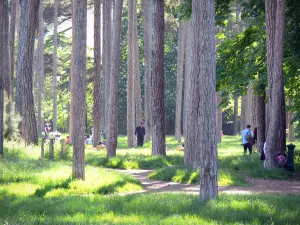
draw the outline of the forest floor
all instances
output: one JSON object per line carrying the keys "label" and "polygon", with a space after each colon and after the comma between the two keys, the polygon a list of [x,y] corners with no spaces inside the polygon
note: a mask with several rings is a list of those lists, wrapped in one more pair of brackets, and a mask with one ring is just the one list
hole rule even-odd
{"label": "forest floor", "polygon": [[[290,194],[300,194],[300,180],[291,179],[287,180],[267,179],[255,178],[251,178],[245,177],[246,181],[248,182],[249,186],[219,186],[219,191],[223,193],[232,194],[252,194],[267,193]],[[193,184],[182,184],[174,182],[148,179],[148,175],[152,173],[155,170],[114,170],[132,176],[140,181],[144,188],[144,189],[136,193],[156,193],[163,192],[178,193],[199,194],[199,185]]]}

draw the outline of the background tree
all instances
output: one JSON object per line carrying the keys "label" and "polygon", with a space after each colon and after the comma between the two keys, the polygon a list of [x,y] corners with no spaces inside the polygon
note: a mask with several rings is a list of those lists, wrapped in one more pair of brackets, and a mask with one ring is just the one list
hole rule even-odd
{"label": "background tree", "polygon": [[53,55],[53,131],[57,131],[57,38],[58,20],[58,0],[54,0],[54,25],[53,44],[54,48]]}
{"label": "background tree", "polygon": [[94,87],[93,96],[94,100],[93,111],[93,129],[94,127],[93,136],[93,144],[95,148],[97,144],[98,144],[101,132],[101,98],[101,90],[100,92],[101,86],[101,34],[100,36],[101,28],[101,8],[102,0],[94,0],[94,70],[95,68],[94,75]]}
{"label": "background tree", "polygon": [[73,0],[72,29],[73,34],[72,35],[72,66],[73,80],[74,88],[72,88],[72,97],[74,100],[74,105],[72,113],[74,114],[73,126],[73,164],[72,177],[76,179],[85,179],[85,161],[84,157],[85,151],[85,129],[86,99],[86,40],[87,32],[86,28],[87,20],[87,0]]}
{"label": "background tree", "polygon": [[11,91],[10,91],[13,98],[14,88],[14,78],[15,60],[15,37],[16,23],[17,5],[17,0],[12,0],[11,3],[11,7],[10,26],[10,33],[9,37],[10,43],[9,41],[10,51],[10,65],[11,81],[12,85],[11,86]]}
{"label": "background tree", "polygon": [[114,40],[113,44],[112,61],[112,68],[110,80],[110,87],[109,102],[108,107],[109,105],[108,128],[108,138],[107,157],[115,157],[116,155],[118,132],[117,116],[118,108],[117,104],[118,102],[118,77],[120,69],[120,53],[121,31],[122,14],[123,4],[123,0],[116,0],[114,8],[113,30]]}
{"label": "background tree", "polygon": [[33,70],[32,66],[33,62],[34,47],[34,43],[35,33],[37,25],[37,20],[39,4],[40,0],[21,0],[21,8],[20,31],[18,45],[18,54],[17,77],[16,108],[22,117],[23,124],[24,128],[24,136],[26,144],[38,144],[38,137],[34,107],[33,86]]}
{"label": "background tree", "polygon": [[154,28],[154,45],[153,68],[153,86],[152,90],[153,122],[153,132],[152,139],[153,137],[152,146],[152,155],[166,155],[165,142],[165,112],[164,89],[164,28],[164,0],[153,0],[154,10],[154,18],[153,22]]}

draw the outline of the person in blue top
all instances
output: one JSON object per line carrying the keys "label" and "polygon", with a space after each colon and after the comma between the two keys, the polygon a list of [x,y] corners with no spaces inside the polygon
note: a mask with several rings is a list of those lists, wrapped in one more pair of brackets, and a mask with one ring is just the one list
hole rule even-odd
{"label": "person in blue top", "polygon": [[244,154],[248,153],[247,152],[247,149],[249,149],[249,153],[252,154],[253,137],[253,132],[251,130],[251,125],[247,125],[246,129],[242,131],[242,144],[244,148]]}

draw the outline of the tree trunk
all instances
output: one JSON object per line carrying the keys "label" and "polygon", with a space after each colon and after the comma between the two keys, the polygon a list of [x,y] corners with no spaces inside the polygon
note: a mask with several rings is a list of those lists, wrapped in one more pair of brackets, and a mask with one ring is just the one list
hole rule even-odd
{"label": "tree trunk", "polygon": [[39,137],[40,137],[44,128],[42,120],[42,101],[44,90],[44,31],[43,6],[43,0],[40,1],[39,12],[39,34],[38,45],[39,53],[38,60],[39,80],[38,100],[38,133]]}
{"label": "tree trunk", "polygon": [[152,37],[152,30],[151,9],[152,5],[148,2],[153,0],[142,0],[143,20],[144,43],[144,54],[145,62],[144,60],[145,67],[144,94],[145,98],[144,98],[145,120],[145,129],[146,133],[145,137],[145,141],[150,141],[151,137],[151,133],[152,129],[150,114],[151,110],[151,63],[152,59],[151,55]]}
{"label": "tree trunk", "polygon": [[139,46],[138,39],[137,10],[137,0],[133,0],[133,32],[133,59],[134,79],[134,89],[135,101],[136,107],[135,105],[136,117],[136,124],[137,124],[143,121],[142,110],[142,106],[141,87],[140,75],[139,60]]}
{"label": "tree trunk", "polygon": [[187,93],[191,98],[190,106],[187,111],[187,131],[185,143],[185,149],[194,149],[195,153],[195,161],[194,168],[200,168],[200,197],[201,201],[206,201],[210,199],[217,198],[218,194],[218,170],[217,147],[216,122],[216,73],[215,50],[215,19],[214,0],[192,0],[192,9],[192,67],[188,91]]}
{"label": "tree trunk", "polygon": [[112,69],[110,81],[110,85],[109,106],[108,126],[107,157],[115,157],[116,155],[118,131],[117,115],[118,109],[118,75],[120,71],[120,52],[121,32],[122,18],[123,0],[116,0],[114,10],[114,18],[113,22],[114,26],[113,28],[114,30],[113,35],[114,33],[114,42],[112,56]]}
{"label": "tree trunk", "polygon": [[15,39],[16,21],[17,3],[17,0],[12,0],[11,3],[11,10],[10,29],[10,36],[9,34],[10,41],[10,45],[9,43],[10,49],[10,64],[11,82],[11,88],[10,92],[13,99],[14,91],[14,74],[15,56]]}
{"label": "tree trunk", "polygon": [[101,6],[102,0],[94,0],[94,89],[93,96],[94,94],[93,117],[93,129],[94,127],[93,134],[93,146],[96,147],[100,139],[101,131],[101,90],[101,36]]}
{"label": "tree trunk", "polygon": [[239,126],[238,113],[238,106],[239,98],[235,93],[234,98],[234,135],[238,134],[239,131],[238,126],[239,128],[238,124]]}
{"label": "tree trunk", "polygon": [[240,122],[240,131],[241,131],[246,128],[248,122],[247,119],[247,96],[245,95],[246,96],[242,96],[241,107]]}
{"label": "tree trunk", "polygon": [[104,115],[105,119],[105,134],[107,134],[108,130],[107,131],[108,110],[108,103],[110,87],[110,83],[111,63],[111,47],[112,43],[111,20],[112,0],[103,0],[103,75],[105,87],[105,96],[104,94],[105,100],[104,99],[105,113]]}
{"label": "tree trunk", "polygon": [[217,138],[217,142],[220,143],[221,143],[222,139],[222,108],[221,103],[222,101],[221,94],[222,93],[218,92],[216,94],[216,103],[217,107],[216,112],[216,126]]}
{"label": "tree trunk", "polygon": [[53,44],[54,48],[53,55],[53,131],[57,131],[57,38],[58,20],[58,0],[54,0],[54,25]]}
{"label": "tree trunk", "polygon": [[184,22],[180,22],[179,25],[178,47],[177,66],[177,74],[176,101],[176,105],[175,126],[175,137],[180,144],[181,140],[181,130],[182,110],[182,101],[183,95],[182,91],[183,87],[183,81],[184,63],[184,59],[185,39],[186,31],[185,27]]}
{"label": "tree trunk", "polygon": [[85,179],[85,143],[85,125],[86,103],[86,47],[87,29],[86,31],[87,23],[87,0],[73,0],[73,11],[72,20],[72,52],[76,54],[72,54],[72,68],[74,88],[71,90],[73,91],[72,96],[74,99],[74,105],[72,113],[74,114],[73,125],[73,166],[72,175],[73,179]]}
{"label": "tree trunk", "polygon": [[49,144],[49,159],[50,161],[54,161],[54,140],[55,139],[51,138]]}
{"label": "tree trunk", "polygon": [[34,108],[33,83],[33,67],[32,69],[34,50],[34,44],[35,34],[37,23],[37,18],[39,6],[39,0],[21,0],[21,9],[20,30],[18,46],[18,54],[17,77],[17,83],[16,102],[17,110],[21,115],[23,120],[24,126],[24,136],[26,144],[38,144],[38,134],[37,130],[35,113]]}
{"label": "tree trunk", "polygon": [[10,91],[7,87],[8,84],[7,81],[10,80],[10,76],[9,69],[10,71],[9,56],[9,50],[10,52],[9,45],[9,12],[8,1],[4,0],[0,2],[0,53],[1,51],[0,58],[0,69],[1,67],[0,74],[0,161],[4,156],[4,150],[3,146],[4,138],[3,132],[4,134],[4,122],[3,118],[4,114],[4,90],[6,90],[8,94]]}
{"label": "tree trunk", "polygon": [[133,31],[132,33],[133,25],[133,1],[128,1],[128,48],[127,65],[128,69],[127,82],[127,137],[128,147],[130,148],[134,147],[134,130],[135,118],[134,101],[132,101],[134,98],[133,74],[133,51],[132,47],[133,43]]}
{"label": "tree trunk", "polygon": [[254,127],[252,117],[252,112],[253,104],[252,106],[253,100],[252,102],[253,98],[253,93],[252,84],[249,84],[248,87],[248,92],[246,96],[247,98],[247,108],[246,112],[247,124],[249,124],[253,127]]}
{"label": "tree trunk", "polygon": [[[190,105],[191,97],[188,93],[191,84],[190,83],[190,78],[192,62],[192,29],[191,20],[186,23],[187,28],[186,37],[186,47],[185,54],[186,58],[185,63],[185,70],[184,91],[184,114],[183,125],[184,137],[186,141],[187,133],[187,122],[188,124],[187,116],[188,112],[186,112],[190,109]],[[194,149],[190,148],[190,149],[185,148],[184,155],[184,164],[187,165],[194,165],[195,155]]]}
{"label": "tree trunk", "polygon": [[165,115],[164,92],[164,38],[164,0],[154,0],[154,18],[153,22],[154,26],[154,47],[153,70],[153,86],[152,90],[153,120],[153,130],[152,153],[153,156],[158,155],[166,156],[165,129]]}
{"label": "tree trunk", "polygon": [[273,168],[277,166],[274,160],[276,155],[276,151],[283,151],[283,146],[285,148],[285,133],[285,109],[283,75],[283,69],[282,65],[283,61],[284,25],[285,15],[285,0],[265,0],[266,15],[267,50],[267,63],[269,98],[269,123],[267,135],[267,148],[265,164],[267,168]]}
{"label": "tree trunk", "polygon": [[[294,113],[293,111],[289,111],[288,114],[288,132],[289,142],[294,142],[295,140],[294,122],[293,119],[294,121]],[[290,98],[289,101],[289,106],[292,106],[292,102]]]}
{"label": "tree trunk", "polygon": [[256,115],[255,113],[257,128],[257,149],[262,152],[265,141],[265,140],[266,120],[265,122],[266,115],[265,117],[266,110],[265,95],[262,96],[256,96],[256,99],[257,97],[255,108],[256,106]]}

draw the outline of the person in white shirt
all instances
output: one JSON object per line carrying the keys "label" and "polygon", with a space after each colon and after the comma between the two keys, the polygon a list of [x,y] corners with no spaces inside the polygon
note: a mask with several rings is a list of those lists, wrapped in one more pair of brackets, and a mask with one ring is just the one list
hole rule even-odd
{"label": "person in white shirt", "polygon": [[251,130],[251,125],[247,125],[246,129],[242,131],[242,144],[244,148],[244,154],[248,153],[247,152],[247,148],[248,149],[250,154],[252,154],[253,137],[253,132]]}

